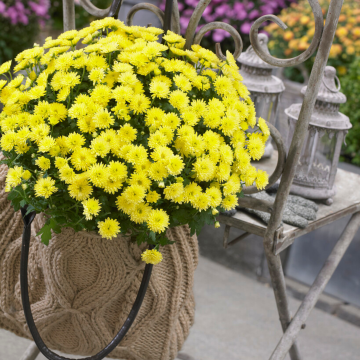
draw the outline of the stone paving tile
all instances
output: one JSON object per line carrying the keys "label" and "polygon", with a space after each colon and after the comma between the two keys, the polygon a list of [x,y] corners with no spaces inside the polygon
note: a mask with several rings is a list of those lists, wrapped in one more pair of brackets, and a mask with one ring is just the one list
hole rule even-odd
{"label": "stone paving tile", "polygon": [[[182,351],[190,355],[196,360],[267,360],[281,335],[272,289],[241,274],[201,257],[195,276],[195,296],[197,304],[195,324],[192,329]],[[309,360],[359,360],[360,348],[360,328],[359,328],[315,308],[312,313],[305,329],[299,338],[299,343],[304,359]],[[22,354],[30,343],[29,341],[18,337],[4,330],[0,330],[0,360],[20,360]],[[291,306],[294,312],[300,302],[291,298]],[[38,356],[37,360],[45,360],[44,356]]]}

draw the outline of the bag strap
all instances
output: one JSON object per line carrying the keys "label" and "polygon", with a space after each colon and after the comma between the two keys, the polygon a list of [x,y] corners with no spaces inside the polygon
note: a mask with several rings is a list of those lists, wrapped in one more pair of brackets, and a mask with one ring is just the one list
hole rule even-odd
{"label": "bag strap", "polygon": [[[38,331],[33,318],[30,305],[28,289],[28,276],[27,272],[28,268],[28,263],[29,247],[31,235],[31,224],[37,214],[34,211],[26,215],[26,208],[21,208],[22,218],[23,216],[24,228],[22,238],[20,273],[20,282],[22,302],[26,321],[34,341],[42,354],[49,360],[72,360],[59,355],[51,351],[44,343]],[[110,343],[95,355],[81,359],[83,360],[101,360],[106,357],[109,353],[116,348],[129,330],[136,317],[141,306],[150,280],[153,265],[147,264],[145,268],[141,284],[137,296],[130,312],[122,327]]]}

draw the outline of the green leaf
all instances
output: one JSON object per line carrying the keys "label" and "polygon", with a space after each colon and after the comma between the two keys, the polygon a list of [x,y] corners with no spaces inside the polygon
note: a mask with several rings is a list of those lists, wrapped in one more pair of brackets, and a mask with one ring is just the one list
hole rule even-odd
{"label": "green leaf", "polygon": [[41,242],[45,244],[46,245],[48,245],[52,235],[51,232],[52,229],[57,234],[61,233],[61,228],[58,224],[55,219],[51,218],[51,219],[47,221],[47,222],[40,230],[37,234],[37,236],[41,235]]}
{"label": "green leaf", "polygon": [[151,242],[155,242],[156,238],[156,234],[152,231],[149,232],[149,238],[153,241]]}
{"label": "green leaf", "polygon": [[40,236],[41,234],[41,242],[45,244],[46,245],[48,245],[51,238],[51,229],[50,225],[46,225],[46,223],[40,230],[37,234],[37,236]]}
{"label": "green leaf", "polygon": [[21,195],[19,193],[15,191],[11,191],[8,196],[7,199],[11,201],[15,199]]}
{"label": "green leaf", "polygon": [[27,208],[27,210],[26,215],[27,215],[32,212],[37,210],[31,205],[30,204]]}

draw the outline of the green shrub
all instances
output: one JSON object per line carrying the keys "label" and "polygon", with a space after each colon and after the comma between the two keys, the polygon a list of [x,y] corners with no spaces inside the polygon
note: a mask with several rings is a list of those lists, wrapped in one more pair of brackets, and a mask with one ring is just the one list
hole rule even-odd
{"label": "green shrub", "polygon": [[341,90],[347,97],[347,102],[340,107],[340,111],[348,116],[353,126],[349,131],[346,138],[346,145],[343,146],[343,160],[352,162],[353,164],[360,165],[360,89],[360,58],[356,58],[354,62],[349,67],[347,73],[340,78],[342,90]]}

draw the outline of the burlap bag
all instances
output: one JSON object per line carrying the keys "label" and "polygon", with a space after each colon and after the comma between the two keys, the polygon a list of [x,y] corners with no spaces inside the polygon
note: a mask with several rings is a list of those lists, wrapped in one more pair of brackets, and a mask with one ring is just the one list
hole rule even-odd
{"label": "burlap bag", "polygon": [[[31,240],[29,260],[29,289],[33,315],[36,324],[43,339],[49,348],[71,354],[82,355],[92,355],[102,349],[120,329],[132,306],[140,285],[145,264],[140,259],[141,249],[127,237],[119,237],[113,240],[106,240],[95,234],[84,232],[75,233],[72,229],[64,229],[61,234],[54,234],[48,246],[43,245],[34,235]],[[193,275],[198,261],[198,246],[196,237],[191,237],[187,225],[168,230],[167,236],[176,242],[161,249],[164,258],[162,262],[154,267],[150,283],[142,306],[134,323],[120,345],[111,353],[111,357],[122,359],[161,360],[174,359],[186,338],[194,319]],[[1,189],[0,202],[1,215],[0,266],[0,327],[11,331],[20,336],[31,339],[22,310],[19,277],[22,223],[19,213],[14,213]],[[37,215],[34,221],[33,234],[41,227],[44,220],[43,216]],[[3,190],[3,179],[0,185]]]}

